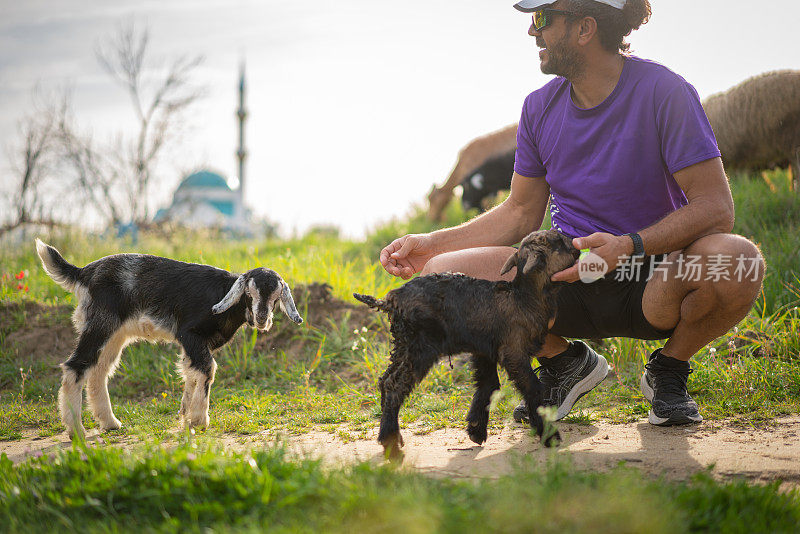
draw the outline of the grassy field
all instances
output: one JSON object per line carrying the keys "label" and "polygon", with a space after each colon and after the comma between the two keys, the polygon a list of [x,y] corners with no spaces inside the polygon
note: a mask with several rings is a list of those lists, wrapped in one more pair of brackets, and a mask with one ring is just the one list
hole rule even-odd
{"label": "grassy field", "polygon": [[[238,456],[214,451],[213,437],[225,433],[248,435],[267,429],[294,432],[329,430],[348,440],[363,437],[376,426],[380,410],[376,381],[387,365],[389,344],[385,321],[351,299],[352,291],[380,295],[403,282],[386,275],[376,261],[379,249],[400,234],[433,229],[419,210],[402,221],[390,222],[356,243],[322,231],[289,240],[233,242],[210,235],[143,236],[138,245],[71,232],[42,237],[78,265],[120,250],[145,252],[241,271],[263,265],[277,270],[293,287],[298,308],[307,321],[299,327],[281,316],[266,337],[244,328],[216,357],[219,367],[211,401],[211,425],[200,444],[189,438],[175,450],[146,447],[128,454],[111,448],[85,449],[12,467],[8,461],[0,461],[0,509],[18,532],[31,520],[38,530],[50,525],[89,525],[91,530],[122,530],[130,517],[155,530],[179,530],[182,526],[261,530],[262,524],[286,531],[406,528],[414,532],[462,531],[479,521],[498,531],[530,531],[532,519],[544,520],[543,531],[583,531],[596,519],[613,531],[790,531],[800,517],[798,494],[779,494],[776,486],[756,487],[744,483],[720,484],[705,476],[683,484],[645,480],[623,467],[609,474],[586,474],[555,462],[544,472],[521,468],[518,475],[479,484],[438,480],[366,466],[330,471],[314,463],[286,462],[277,451]],[[789,193],[786,176],[778,171],[763,179],[737,177],[732,185],[737,208],[736,231],[758,242],[768,262],[763,294],[746,320],[697,355],[689,385],[706,419],[733,419],[744,425],[765,424],[778,415],[800,413],[800,314],[797,307],[800,296],[800,196]],[[55,404],[60,375],[57,364],[66,358],[72,345],[69,318],[75,298],[55,285],[41,270],[31,239],[0,248],[0,440],[18,440],[30,433],[44,437],[62,431]],[[113,407],[124,428],[104,436],[110,443],[134,437],[149,442],[173,436],[182,385],[175,372],[176,347],[139,344],[126,348],[120,369],[109,385]],[[647,415],[648,406],[638,389],[638,380],[654,342],[610,338],[599,346],[614,367],[610,378],[583,399],[568,421],[588,424],[598,418],[626,423]],[[420,432],[462,425],[472,395],[468,368],[460,358],[436,366],[401,410],[401,425],[415,424]],[[504,426],[519,398],[503,376],[502,394],[490,417],[490,431]],[[445,224],[456,224],[468,216],[452,205]],[[576,503],[593,513],[576,519],[565,503]],[[88,429],[95,425],[87,409],[82,420]],[[733,521],[741,509],[743,523]]]}
{"label": "grassy field", "polygon": [[567,464],[554,461],[544,470],[522,463],[514,475],[481,482],[441,479],[364,464],[345,469],[325,469],[316,461],[287,461],[280,449],[231,454],[187,437],[179,446],[168,449],[155,446],[132,454],[112,448],[100,449],[80,448],[51,457],[44,456],[17,467],[0,458],[0,517],[6,517],[4,527],[10,532],[46,532],[54,529],[87,532],[129,531],[135,528],[163,532],[211,531],[340,532],[474,532],[477,527],[488,532],[612,532],[623,533],[742,532],[795,532],[800,519],[800,494],[777,492],[777,484],[762,486],[739,482],[720,484],[704,473],[682,484],[644,479],[635,469],[619,467],[605,474],[577,472]]}

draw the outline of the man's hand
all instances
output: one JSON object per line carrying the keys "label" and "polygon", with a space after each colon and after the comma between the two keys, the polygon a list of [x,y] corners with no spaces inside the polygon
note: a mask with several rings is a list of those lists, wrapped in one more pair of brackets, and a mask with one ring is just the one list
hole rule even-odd
{"label": "man's hand", "polygon": [[[609,272],[615,269],[619,263],[620,259],[631,255],[633,251],[633,243],[630,237],[626,236],[615,236],[611,234],[598,232],[588,236],[573,239],[573,246],[578,249],[583,249],[590,248],[590,251],[603,259],[608,266]],[[580,279],[578,272],[578,261],[573,266],[552,275],[551,280],[554,281],[573,282]]]}
{"label": "man's hand", "polygon": [[406,281],[422,269],[427,262],[436,254],[433,248],[431,234],[409,234],[395,240],[380,252],[380,263],[388,273],[400,277]]}

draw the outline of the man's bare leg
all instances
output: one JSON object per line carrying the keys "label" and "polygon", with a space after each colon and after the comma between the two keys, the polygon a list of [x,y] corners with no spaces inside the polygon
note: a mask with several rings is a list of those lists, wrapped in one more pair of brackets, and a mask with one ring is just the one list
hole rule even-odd
{"label": "man's bare leg", "polygon": [[[682,250],[669,254],[666,277],[657,273],[647,284],[643,297],[642,307],[645,318],[655,327],[662,330],[674,329],[673,334],[659,353],[683,367],[688,378],[688,364],[680,364],[687,361],[706,344],[722,335],[747,315],[760,290],[764,274],[764,261],[756,246],[743,237],[730,234],[714,234],[701,238]],[[490,280],[512,280],[514,271],[500,277],[500,271],[506,260],[515,250],[510,247],[487,247],[443,254],[430,259],[421,274],[452,271]],[[538,358],[550,358],[564,352],[569,345],[563,337],[549,334]],[[721,257],[730,259],[727,276],[713,277],[709,266]],[[686,271],[686,263],[691,256],[699,256],[699,276],[684,277],[681,270]],[[694,414],[701,420],[693,400],[686,394],[687,402],[693,405]],[[743,273],[737,273],[736,268],[741,261],[745,267]],[[653,401],[654,391],[650,390],[648,399]]]}
{"label": "man's bare leg", "polygon": [[[676,359],[686,361],[709,342],[725,333],[747,315],[760,290],[764,274],[764,263],[758,248],[744,237],[730,234],[713,234],[699,239],[682,251],[673,252],[667,259],[671,264],[667,271],[666,280],[658,273],[648,282],[643,295],[642,307],[645,318],[656,328],[664,330],[675,329],[662,352]],[[419,273],[423,275],[439,272],[459,272],[478,278],[490,280],[513,280],[515,269],[501,277],[500,272],[506,260],[516,250],[511,247],[483,247],[446,253],[432,258]],[[708,281],[708,265],[715,255],[731,258],[728,280]],[[699,279],[681,279],[678,263],[681,254],[684,261],[691,256],[700,256],[702,265]],[[551,357],[562,352],[567,346],[566,339],[549,333],[544,347],[538,357]],[[755,275],[751,272],[745,279],[738,281],[734,271],[740,256],[748,268],[754,260],[757,264]]]}
{"label": "man's bare leg", "polygon": [[[743,237],[730,234],[713,234],[699,239],[681,251],[671,253],[667,258],[666,273],[655,277],[648,282],[643,297],[643,314],[652,325],[661,329],[674,328],[674,332],[663,348],[652,353],[641,380],[642,393],[652,405],[648,418],[651,424],[664,426],[699,422],[703,420],[696,403],[688,392],[687,382],[691,369],[688,360],[705,345],[725,333],[747,315],[760,290],[765,266],[761,255],[756,246]],[[701,267],[691,271],[685,266],[692,260]]]}
{"label": "man's bare leg", "polygon": [[[765,270],[763,258],[755,245],[743,237],[730,234],[712,234],[696,241],[683,250],[671,253],[666,260],[673,263],[668,266],[666,279],[657,273],[647,284],[643,297],[642,306],[645,317],[655,328],[666,330],[674,328],[673,334],[660,352],[678,360],[687,361],[704,346],[725,333],[747,315],[759,293]],[[715,281],[709,270],[709,265],[718,257],[731,258],[727,281],[723,279]],[[686,260],[693,256],[699,256],[702,267],[698,276],[693,276],[686,280],[680,276],[678,264],[682,261],[686,272]],[[739,261],[744,261],[745,272],[753,263],[755,272],[737,274],[735,270]]]}

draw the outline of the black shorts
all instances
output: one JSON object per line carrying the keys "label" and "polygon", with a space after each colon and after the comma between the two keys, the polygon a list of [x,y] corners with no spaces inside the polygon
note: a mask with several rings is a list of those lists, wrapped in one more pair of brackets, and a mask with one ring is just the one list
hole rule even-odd
{"label": "black shorts", "polygon": [[664,256],[646,257],[641,270],[642,275],[638,280],[616,279],[619,269],[606,274],[604,278],[591,283],[576,282],[562,284],[557,299],[557,309],[555,323],[549,332],[564,337],[589,339],[593,338],[624,337],[651,340],[666,339],[672,335],[673,330],[660,330],[651,325],[644,316],[642,309],[642,299],[651,263],[662,261]]}

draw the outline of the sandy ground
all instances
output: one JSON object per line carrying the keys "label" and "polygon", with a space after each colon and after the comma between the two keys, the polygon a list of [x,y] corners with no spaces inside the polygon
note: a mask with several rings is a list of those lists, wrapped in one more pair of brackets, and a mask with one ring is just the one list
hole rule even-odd
{"label": "sandy ground", "polygon": [[[605,470],[624,462],[651,475],[664,475],[671,479],[684,479],[712,465],[714,475],[721,479],[743,477],[756,482],[783,481],[785,487],[800,487],[800,415],[775,419],[769,426],[761,429],[746,428],[723,422],[705,422],[697,426],[662,428],[651,426],[645,421],[628,424],[595,423],[591,425],[562,424],[558,426],[565,443],[555,452],[543,449],[522,425],[508,426],[492,434],[483,446],[474,446],[462,429],[446,429],[415,435],[413,426],[403,431],[405,441],[403,466],[436,476],[493,478],[512,472],[524,456],[543,463],[552,455],[571,457],[576,465],[584,469]],[[292,453],[321,458],[331,466],[360,461],[383,462],[382,449],[371,434],[364,440],[343,440],[333,433],[312,431],[304,434],[282,436]],[[16,462],[70,445],[64,434],[43,438],[33,437],[32,433],[18,441],[0,443],[0,451]],[[275,434],[265,433],[249,436],[223,436],[224,446],[239,450],[271,444],[277,440]],[[117,445],[131,448],[136,440],[127,440]],[[89,435],[89,442],[97,443],[98,434]]]}

